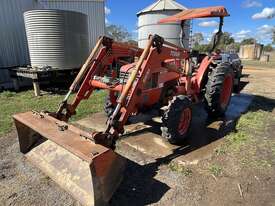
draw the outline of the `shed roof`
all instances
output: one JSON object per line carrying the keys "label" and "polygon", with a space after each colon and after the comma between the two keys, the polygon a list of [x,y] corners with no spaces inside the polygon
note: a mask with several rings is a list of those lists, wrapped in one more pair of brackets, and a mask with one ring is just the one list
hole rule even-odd
{"label": "shed roof", "polygon": [[188,9],[184,6],[180,4],[173,0],[159,0],[144,9],[138,12],[137,15],[139,15],[143,13],[154,11],[169,10],[184,10]]}

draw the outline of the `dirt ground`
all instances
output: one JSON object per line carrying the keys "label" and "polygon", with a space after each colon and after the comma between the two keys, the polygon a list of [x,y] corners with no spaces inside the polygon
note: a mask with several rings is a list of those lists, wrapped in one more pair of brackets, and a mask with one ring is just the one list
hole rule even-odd
{"label": "dirt ground", "polygon": [[[269,150],[270,143],[274,144],[275,140],[274,130],[275,126],[274,122],[265,122],[264,129],[257,133],[251,132],[255,137],[249,148],[243,147],[236,153],[226,153],[222,150],[213,151],[213,156],[210,158],[197,164],[186,167],[178,167],[173,165],[168,158],[155,159],[141,153],[131,148],[127,148],[119,149],[120,153],[129,159],[123,182],[111,200],[110,205],[173,205],[177,206],[186,205],[190,206],[203,205],[207,206],[218,205],[228,205],[275,206],[275,163],[273,147]],[[19,147],[16,136],[16,132],[14,131],[8,135],[0,138],[0,205],[81,205],[69,195],[61,189],[51,180],[30,164],[19,151]],[[259,101],[265,101],[274,102],[275,98],[275,69],[262,70],[249,68],[244,70],[243,86],[244,86],[243,92],[252,94],[259,97]],[[257,151],[257,155],[262,160],[256,162],[257,167],[250,164],[253,161],[249,159],[249,163],[241,164],[239,162],[243,153],[251,152],[251,147],[259,145],[261,150]],[[275,116],[274,108],[268,107],[271,116]],[[216,155],[221,152],[224,155]]]}

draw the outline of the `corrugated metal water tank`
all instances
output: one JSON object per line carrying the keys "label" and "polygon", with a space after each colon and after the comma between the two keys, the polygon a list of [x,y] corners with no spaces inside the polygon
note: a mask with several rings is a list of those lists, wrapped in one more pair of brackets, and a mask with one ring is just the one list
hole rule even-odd
{"label": "corrugated metal water tank", "polygon": [[58,10],[33,10],[24,13],[24,17],[27,37],[29,49],[31,64],[34,67],[42,67],[49,66],[56,69],[67,69],[80,68],[87,57],[89,48],[88,37],[88,32],[87,15],[77,12]]}
{"label": "corrugated metal water tank", "polygon": [[87,15],[88,17],[89,43],[90,47],[90,51],[93,49],[99,37],[105,34],[105,1],[103,0],[39,0],[39,2],[45,7],[43,8],[52,9],[56,9],[74,11],[83,13]]}
{"label": "corrugated metal water tank", "polygon": [[167,41],[182,47],[181,41],[183,40],[184,47],[188,49],[189,45],[190,22],[186,21],[184,28],[184,38],[182,38],[181,31],[181,27],[180,23],[172,23],[158,24],[159,20],[176,14],[182,11],[187,9],[187,8],[172,0],[159,0],[154,3],[141,11],[137,13],[138,19],[138,43],[139,47],[144,48],[146,45],[148,38],[150,34],[152,35],[157,34],[163,37]]}

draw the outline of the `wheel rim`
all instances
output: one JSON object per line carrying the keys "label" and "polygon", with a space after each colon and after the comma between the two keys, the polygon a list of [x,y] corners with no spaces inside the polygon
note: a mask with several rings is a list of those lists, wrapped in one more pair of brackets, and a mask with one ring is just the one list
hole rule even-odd
{"label": "wheel rim", "polygon": [[228,105],[231,95],[232,91],[233,79],[231,75],[227,75],[224,80],[223,88],[222,89],[220,99],[221,107],[224,108]]}
{"label": "wheel rim", "polygon": [[182,111],[178,127],[178,131],[180,135],[185,135],[187,133],[191,120],[191,109],[189,108],[187,108]]}

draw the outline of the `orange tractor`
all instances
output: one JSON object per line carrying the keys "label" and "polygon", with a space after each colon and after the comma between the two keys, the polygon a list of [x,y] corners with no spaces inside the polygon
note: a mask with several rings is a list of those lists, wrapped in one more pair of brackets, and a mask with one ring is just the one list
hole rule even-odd
{"label": "orange tractor", "polygon": [[[212,50],[208,54],[199,54],[177,46],[166,41],[161,37],[157,35],[150,36],[146,48],[142,49],[122,43],[118,43],[107,37],[101,37],[76,78],[64,100],[61,104],[57,112],[28,112],[14,115],[15,124],[17,128],[21,151],[34,163],[83,204],[88,205],[102,205],[108,202],[120,182],[124,165],[123,159],[114,152],[116,140],[124,133],[124,127],[129,117],[145,112],[153,108],[161,111],[162,107],[167,106],[162,115],[162,136],[173,144],[181,144],[188,136],[192,115],[192,105],[203,102],[210,116],[219,116],[224,114],[230,101],[236,72],[229,62],[216,62],[217,54],[212,54],[222,33],[223,18],[229,15],[224,7],[212,7],[207,8],[186,10],[174,16],[161,20],[160,23],[179,21],[183,22],[194,18],[215,17],[220,17],[219,29],[215,36]],[[105,132],[91,133],[85,132],[67,123],[70,117],[76,113],[76,109],[80,102],[89,98],[93,91],[103,89],[109,91],[104,108],[108,118]],[[73,92],[77,92],[75,98],[70,103],[69,98]]]}

